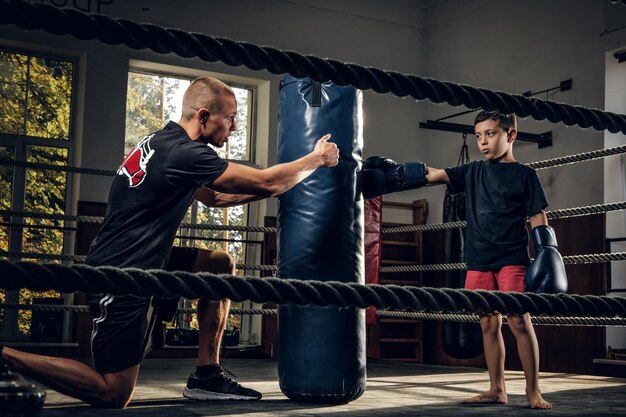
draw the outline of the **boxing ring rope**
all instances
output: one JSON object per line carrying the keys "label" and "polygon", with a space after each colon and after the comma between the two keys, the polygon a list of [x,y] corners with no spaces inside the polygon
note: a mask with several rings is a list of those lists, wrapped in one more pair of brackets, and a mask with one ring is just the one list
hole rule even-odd
{"label": "boxing ring rope", "polygon": [[[598,159],[610,156],[626,153],[626,144],[618,147],[597,150],[525,164],[538,170]],[[0,158],[0,165],[24,167],[95,175],[112,176],[116,175],[115,171],[36,163],[20,162],[5,158]],[[572,208],[546,212],[548,219],[570,217],[626,209],[626,202],[614,202],[616,203],[601,204],[590,206]],[[28,218],[35,218],[93,223],[101,223],[104,217],[95,216],[56,214],[7,210],[0,210],[0,215]],[[399,226],[388,228],[383,228],[382,233],[414,232],[419,231],[442,230],[465,227],[465,221],[459,221],[434,224]],[[223,230],[269,233],[274,233],[278,230],[273,227],[223,225],[214,225],[182,223],[181,228],[225,231]]]}
{"label": "boxing ring rope", "polygon": [[[11,210],[0,210],[0,216],[8,216],[24,218],[43,219],[66,221],[74,221],[86,223],[102,223],[105,217],[99,216],[71,215],[39,212],[31,212]],[[214,230],[221,231],[227,230],[232,231],[256,232],[263,233],[274,233],[278,230],[274,227],[245,226],[231,225],[217,225],[186,223],[181,223],[179,228],[186,229]]]}
{"label": "boxing ring rope", "polygon": [[31,3],[19,0],[0,0],[0,24],[11,24],[26,30],[42,29],[56,35],[69,35],[82,40],[97,40],[108,45],[124,45],[133,49],[149,49],[160,54],[174,53],[185,58],[196,57],[209,62],[220,61],[229,66],[244,66],[255,71],[266,70],[274,74],[290,74],[297,78],[309,77],[318,82],[331,81],[340,86],[351,85],[362,90],[371,89],[378,93],[391,93],[399,97],[410,96],[417,100],[427,99],[435,103],[447,103],[453,106],[463,105],[471,109],[480,108],[516,114],[521,117],[531,117],[536,120],[548,120],[554,123],[561,122],[568,126],[575,125],[584,128],[626,133],[626,116],[609,112],[545,100],[500,92],[390,71],[306,55],[264,46],[170,28],[165,28],[151,24],[142,24],[126,19],[115,19],[104,15],[88,14],[75,9],[62,9],[45,4]]}
{"label": "boxing ring rope", "polygon": [[[618,202],[562,209],[551,211],[546,211],[547,219],[554,219],[590,215],[622,210],[626,209],[626,201]],[[381,229],[383,234],[388,233],[411,232],[423,231],[444,230],[458,228],[463,228],[467,225],[465,221],[456,221],[452,222],[436,223],[424,225],[418,225],[396,226]]]}
{"label": "boxing ring rope", "polygon": [[[380,267],[380,272],[387,273],[416,272],[427,272],[457,270],[466,270],[466,263],[445,263],[447,264],[404,265],[398,266]],[[617,252],[615,253],[574,255],[562,256],[565,265],[580,264],[601,263],[626,260],[626,252]],[[83,262],[86,256],[78,255],[44,254],[45,253],[26,252],[4,251],[0,250],[0,257],[13,258],[37,259],[49,261],[54,260],[78,262]],[[278,272],[278,267],[274,265],[236,264],[236,268],[241,270],[273,272]]]}
{"label": "boxing ring rope", "polygon": [[[541,325],[578,326],[585,326],[602,327],[606,326],[619,327],[626,327],[626,318],[616,317],[604,317],[600,318],[590,317],[567,317],[531,316],[532,324]],[[376,310],[376,315],[381,318],[417,319],[439,321],[469,322],[478,323],[480,320],[480,316],[473,314],[458,314],[417,312],[386,310]],[[60,305],[38,304],[18,304],[0,303],[0,309],[12,309],[38,311],[67,311],[75,313],[89,313],[89,306],[85,305]],[[230,309],[229,314],[268,315],[274,315],[278,314],[278,309]],[[176,314],[195,314],[198,309],[190,308],[177,308]],[[507,317],[503,316],[503,323],[507,323]]]}
{"label": "boxing ring rope", "polygon": [[524,164],[527,166],[536,170],[546,169],[547,168],[567,165],[579,162],[595,160],[610,156],[621,154],[626,152],[626,145],[616,146],[618,147],[600,149],[567,156],[560,157]]}
{"label": "boxing ring rope", "polygon": [[[0,309],[12,309],[38,311],[67,311],[75,313],[89,313],[89,305],[62,305],[40,304],[24,304],[4,303],[0,303]],[[275,315],[279,311],[276,309],[239,309],[233,308],[228,310],[230,314],[270,315]],[[193,308],[178,308],[175,313],[188,314],[194,314],[198,311]]]}
{"label": "boxing ring rope", "polygon": [[[597,214],[626,209],[626,201],[562,209],[551,211],[546,211],[547,219],[555,219]],[[75,221],[87,223],[101,223],[105,217],[94,216],[74,215],[56,214],[37,212],[31,212],[11,210],[0,210],[0,216],[9,216],[25,218],[46,219],[65,221]],[[387,227],[382,229],[382,234],[393,233],[444,230],[456,228],[462,228],[466,226],[466,221],[456,221],[452,222],[437,223],[422,225],[414,225]],[[181,223],[180,228],[198,229],[207,230],[217,230],[221,231],[226,230],[268,233],[276,233],[277,228],[273,227],[224,225],[195,224],[191,223]]]}
{"label": "boxing ring rope", "polygon": [[504,315],[511,314],[523,314],[573,317],[580,316],[601,318],[626,317],[626,297],[618,297],[568,294],[547,294],[489,291],[373,284],[365,285],[354,283],[307,281],[292,279],[262,278],[247,276],[217,275],[208,273],[170,272],[159,270],[141,270],[136,268],[94,267],[83,265],[41,264],[21,261],[11,262],[0,260],[0,288],[11,290],[27,288],[33,291],[56,290],[62,292],[80,291],[90,293],[132,294],[142,296],[156,295],[164,297],[181,296],[190,299],[205,297],[214,300],[228,298],[236,302],[247,300],[259,303],[272,302],[277,304],[294,303],[298,305],[353,307],[365,308],[371,306],[381,309],[393,309],[432,313],[469,313],[482,314],[497,311]]}
{"label": "boxing ring rope", "polygon": [[[526,165],[537,170],[567,165],[580,162],[595,160],[610,156],[626,153],[626,144],[611,148],[606,148],[560,157],[528,163]],[[78,167],[63,165],[59,165],[18,161],[8,158],[0,158],[0,165],[4,165],[57,171],[102,176],[113,176],[118,175],[116,171]]]}
{"label": "boxing ring rope", "polygon": [[[589,254],[581,255],[570,255],[562,257],[563,263],[567,265],[580,264],[601,263],[626,260],[626,252],[617,252],[615,253]],[[437,271],[460,270],[465,270],[466,266],[465,263],[449,263],[445,264],[410,265],[408,265],[381,267],[379,272],[420,272]]]}

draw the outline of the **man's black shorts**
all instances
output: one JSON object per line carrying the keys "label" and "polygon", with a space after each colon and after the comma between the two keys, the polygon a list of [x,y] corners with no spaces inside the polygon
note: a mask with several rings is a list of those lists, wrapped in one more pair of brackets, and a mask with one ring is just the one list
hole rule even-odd
{"label": "man's black shorts", "polygon": [[[102,374],[117,372],[139,364],[152,348],[151,334],[156,322],[171,320],[178,304],[178,298],[172,299],[161,299],[157,297],[140,297],[131,295],[117,296],[109,294],[87,296],[93,323],[91,341],[94,364],[97,371]],[[173,247],[165,270],[176,271],[192,271],[199,250],[195,248],[187,248]]]}

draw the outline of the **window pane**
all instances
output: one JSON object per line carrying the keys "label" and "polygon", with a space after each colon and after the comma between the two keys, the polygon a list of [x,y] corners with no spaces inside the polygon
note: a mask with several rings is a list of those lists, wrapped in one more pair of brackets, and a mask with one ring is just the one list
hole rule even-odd
{"label": "window pane", "polygon": [[[30,212],[61,213],[65,212],[65,205],[67,178],[67,173],[59,171],[28,169],[26,175],[25,210]],[[39,228],[35,226],[62,226],[62,221],[43,219],[24,219],[24,223],[35,227],[25,228],[23,238],[23,251],[50,254],[62,254],[64,231],[51,228]],[[37,146],[28,146],[28,162],[67,166],[68,162],[68,150],[64,148],[57,148]],[[31,304],[34,297],[59,297],[59,293],[55,291],[36,293],[26,289],[20,289],[19,304]],[[18,333],[26,336],[30,333],[32,314],[31,310],[20,310],[18,320]]]}
{"label": "window pane", "polygon": [[0,133],[19,134],[24,134],[26,85],[27,63],[28,57],[21,55],[10,53],[0,51],[0,97],[3,97],[0,101]]}
{"label": "window pane", "polygon": [[[11,204],[13,180],[13,167],[6,165],[0,165],[0,209],[5,210],[11,210]],[[8,251],[9,247],[9,227],[1,225],[0,228],[0,250]],[[9,147],[0,147],[0,158],[13,160],[14,158],[13,148]],[[10,220],[10,216],[0,216],[2,223],[8,223]]]}
{"label": "window pane", "polygon": [[4,98],[0,102],[0,133],[18,134],[38,137],[60,139],[69,139],[71,108],[72,78],[73,65],[71,62],[0,51],[0,97]]}
{"label": "window pane", "polygon": [[[192,80],[154,74],[149,74],[134,72],[129,72],[127,97],[125,155],[146,135],[160,129],[170,120],[178,122],[181,116],[183,95]],[[232,133],[225,147],[215,150],[222,158],[250,161],[250,127],[252,95],[252,91],[247,89],[232,87],[238,103],[238,111],[236,120],[237,130]]]}
{"label": "window pane", "polygon": [[190,81],[185,79],[149,74],[130,72],[128,80],[125,145],[127,153],[144,137],[150,133],[160,129],[170,120],[179,121],[181,113],[182,96]]}
{"label": "window pane", "polygon": [[[225,251],[232,255],[238,263],[244,262],[244,245],[241,241],[244,237],[243,232],[228,230],[195,230],[196,235],[200,237],[216,239],[215,241],[205,240],[196,240],[196,246],[201,248],[221,250]],[[228,208],[216,208],[208,207],[199,202],[198,207],[197,224],[225,225],[246,225],[244,206],[239,206]]]}
{"label": "window pane", "polygon": [[[11,207],[12,189],[13,181],[13,166],[0,165],[0,209],[5,210],[9,210]],[[9,230],[8,226],[0,226],[0,250],[7,251],[9,250]],[[13,148],[9,147],[0,147],[0,158],[9,159],[14,160],[14,155]],[[4,328],[4,323],[5,311],[3,308],[0,312],[0,328]],[[0,288],[0,302],[2,303],[6,302],[6,291]],[[11,220],[9,216],[0,216],[1,222],[3,223],[7,223]]]}
{"label": "window pane", "polygon": [[31,57],[29,70],[30,78],[28,101],[27,136],[61,139],[69,140],[69,131],[71,111],[72,76],[72,63],[47,58]]}
{"label": "window pane", "polygon": [[[66,199],[67,173],[60,171],[33,169],[28,169],[26,177],[25,204],[25,210],[30,212],[59,213],[65,213]],[[34,228],[25,228],[23,242],[23,251],[53,254],[61,254],[63,246],[63,231],[46,228]],[[64,148],[57,148],[38,146],[28,146],[28,162],[58,165],[68,165],[68,150]],[[62,226],[62,221],[46,219],[24,219],[26,224],[37,226]]]}

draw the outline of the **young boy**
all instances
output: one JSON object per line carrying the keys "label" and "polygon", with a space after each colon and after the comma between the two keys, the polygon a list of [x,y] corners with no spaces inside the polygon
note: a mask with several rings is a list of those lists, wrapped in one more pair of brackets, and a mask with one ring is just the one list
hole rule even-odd
{"label": "young boy", "polygon": [[[567,291],[567,281],[561,256],[556,250],[556,240],[553,230],[548,225],[544,209],[549,204],[535,170],[517,162],[513,156],[513,145],[517,134],[515,115],[481,111],[474,122],[478,148],[486,160],[472,162],[458,167],[443,169],[428,168],[421,162],[399,164],[382,157],[371,157],[364,163],[364,170],[373,170],[368,178],[384,177],[373,190],[364,184],[366,197],[373,195],[421,187],[427,183],[447,183],[454,193],[466,192],[467,236],[466,258],[467,270],[465,289],[510,291],[563,292]],[[464,399],[461,404],[507,403],[504,373],[505,348],[501,330],[502,316],[496,312],[480,318],[486,359],[490,382],[489,391]],[[514,315],[508,316],[508,324],[517,341],[518,350],[526,380],[526,395],[531,408],[548,409],[553,406],[542,398],[538,383],[539,355],[537,339],[528,313],[521,316]],[[530,221],[537,255],[531,267],[528,253],[527,217]]]}

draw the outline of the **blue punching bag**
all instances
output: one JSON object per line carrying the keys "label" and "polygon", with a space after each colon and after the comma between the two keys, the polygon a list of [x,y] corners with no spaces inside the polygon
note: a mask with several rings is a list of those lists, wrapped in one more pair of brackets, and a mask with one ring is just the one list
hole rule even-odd
{"label": "blue punching bag", "polygon": [[[337,167],[321,167],[293,189],[279,196],[278,223],[278,255],[279,277],[309,280],[364,283],[363,200],[357,185],[357,175],[362,159],[362,93],[352,87],[340,87],[330,83],[321,83],[286,76],[281,84],[278,153],[278,163],[293,161],[311,152],[319,138],[329,132],[340,150],[340,160]],[[287,304],[279,307],[279,356],[278,367],[280,388],[287,397],[298,402],[339,404],[354,400],[364,393],[366,382],[365,326],[365,310],[353,307],[341,308],[334,306],[322,307]]]}

